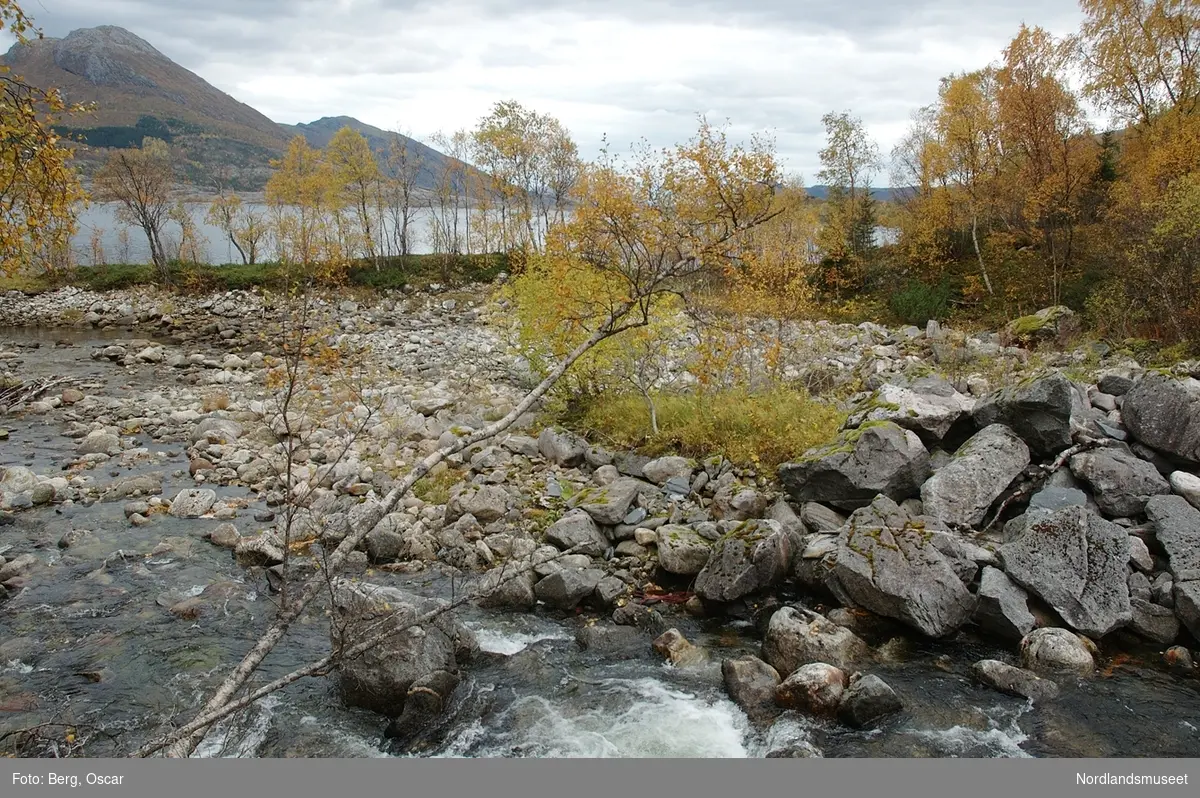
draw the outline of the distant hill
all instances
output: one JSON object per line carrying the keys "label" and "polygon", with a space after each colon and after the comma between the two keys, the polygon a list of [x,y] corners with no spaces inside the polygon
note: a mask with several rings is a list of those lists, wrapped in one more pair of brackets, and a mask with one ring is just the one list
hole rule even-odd
{"label": "distant hill", "polygon": [[349,127],[364,136],[372,150],[379,156],[381,167],[385,164],[391,140],[398,137],[411,156],[420,159],[421,165],[416,182],[417,187],[429,190],[435,188],[447,162],[451,160],[448,156],[416,140],[398,133],[388,131],[369,125],[349,116],[322,117],[311,123],[292,125],[279,124],[279,128],[284,131],[289,139],[297,135],[302,135],[311,147],[324,148],[337,132],[344,127]]}
{"label": "distant hill", "polygon": [[[887,202],[893,200],[898,191],[889,187],[871,188],[871,194],[874,199],[883,202]],[[805,191],[813,198],[823,200],[827,198],[829,191],[829,187],[824,185],[815,185],[817,186],[806,187]]]}
{"label": "distant hill", "polygon": [[[33,85],[59,88],[68,102],[95,103],[95,113],[64,118],[59,129],[86,146],[80,148],[80,166],[86,174],[100,162],[108,148],[137,147],[146,135],[169,141],[181,160],[181,178],[194,186],[212,188],[219,183],[237,190],[260,190],[270,175],[269,160],[280,157],[293,135],[303,134],[312,146],[323,147],[336,131],[347,124],[365,135],[376,152],[386,152],[389,133],[349,117],[327,117],[308,124],[282,125],[218,89],[158,51],[151,44],[122,27],[104,26],[76,30],[61,38],[48,37],[13,46],[0,61]],[[408,138],[409,149],[428,161],[417,180],[421,187],[430,189],[447,156]]]}

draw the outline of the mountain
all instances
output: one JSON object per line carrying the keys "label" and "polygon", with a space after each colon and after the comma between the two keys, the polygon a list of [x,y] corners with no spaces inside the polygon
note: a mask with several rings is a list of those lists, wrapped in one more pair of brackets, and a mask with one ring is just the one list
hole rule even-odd
{"label": "mountain", "polygon": [[[211,188],[221,185],[246,192],[262,189],[271,172],[269,161],[282,155],[292,137],[300,133],[313,147],[323,147],[341,127],[348,125],[363,134],[383,159],[392,134],[345,116],[326,117],[307,124],[281,125],[215,87],[175,62],[130,31],[112,25],[76,30],[61,38],[48,37],[13,46],[0,62],[33,85],[59,88],[67,102],[95,104],[95,112],[63,118],[59,130],[85,145],[79,149],[79,165],[86,174],[103,160],[109,148],[137,147],[146,135],[167,140],[180,158],[181,178],[195,186]],[[414,140],[402,137],[409,150],[424,161],[417,181],[420,188],[431,188],[448,157]]]}
{"label": "mountain", "polygon": [[303,136],[311,147],[324,148],[337,132],[344,127],[349,127],[366,138],[371,149],[377,154],[382,169],[386,166],[387,154],[392,140],[397,137],[407,149],[409,156],[418,159],[420,166],[416,178],[416,187],[431,190],[435,188],[446,165],[451,159],[442,153],[416,140],[398,133],[383,130],[348,116],[322,117],[314,122],[294,125],[279,125],[289,138],[299,135]]}
{"label": "mountain", "polygon": [[[897,191],[888,187],[871,188],[871,194],[874,199],[881,202],[887,202],[897,198]],[[808,195],[816,199],[823,200],[827,198],[829,193],[829,187],[825,185],[815,185],[805,189]]]}

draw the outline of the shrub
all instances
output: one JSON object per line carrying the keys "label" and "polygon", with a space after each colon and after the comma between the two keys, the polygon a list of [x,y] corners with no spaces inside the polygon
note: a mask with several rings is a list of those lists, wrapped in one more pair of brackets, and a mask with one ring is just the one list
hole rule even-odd
{"label": "shrub", "polygon": [[944,279],[936,285],[932,285],[911,279],[904,288],[893,293],[889,300],[889,307],[893,314],[904,323],[921,325],[930,320],[944,320],[948,314],[950,306],[951,288],[948,280]]}

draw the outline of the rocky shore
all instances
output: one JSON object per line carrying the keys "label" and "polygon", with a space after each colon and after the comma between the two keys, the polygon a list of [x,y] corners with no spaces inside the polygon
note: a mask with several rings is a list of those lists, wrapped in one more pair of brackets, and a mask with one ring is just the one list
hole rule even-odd
{"label": "rocky shore", "polygon": [[[680,669],[722,658],[672,629],[682,617],[743,619],[762,640],[759,655],[722,659],[721,671],[729,696],[757,723],[790,709],[854,727],[870,726],[903,709],[906,700],[874,672],[893,636],[942,641],[969,634],[1004,641],[1012,657],[977,661],[971,671],[980,683],[1039,702],[1053,700],[1063,679],[1091,678],[1118,652],[1150,647],[1182,678],[1193,678],[1192,654],[1200,635],[1200,387],[1194,363],[1155,371],[1104,345],[1032,353],[1034,339],[1059,336],[1068,320],[1056,310],[997,333],[819,323],[792,326],[786,376],[841,403],[849,418],[837,439],[768,473],[729,462],[718,454],[701,460],[613,451],[529,414],[505,435],[452,457],[371,532],[333,592],[334,643],[381,614],[427,612],[430,600],[373,582],[366,574],[441,571],[469,577],[489,612],[582,613],[597,620],[578,632],[579,647],[601,652],[649,646]],[[483,285],[469,290],[315,302],[309,322],[340,361],[298,401],[282,408],[276,379],[287,322],[281,302],[250,291],[191,298],[138,291],[101,295],[69,289],[29,298],[14,292],[0,297],[0,326],[63,330],[66,341],[0,342],[0,366],[11,384],[37,376],[54,387],[2,411],[0,425],[35,424],[61,439],[61,456],[8,456],[0,480],[0,510],[6,519],[44,507],[83,508],[119,501],[127,523],[151,536],[163,517],[195,520],[197,536],[232,553],[250,581],[269,587],[312,572],[418,458],[512,410],[531,380],[527,364],[509,352],[506,310]],[[479,651],[471,631],[448,614],[431,627],[400,636],[340,669],[341,698],[391,718],[388,734],[401,744],[442,713]],[[92,531],[74,524],[54,540],[14,540],[0,552],[0,600],[14,596],[56,568],[47,554],[84,545]],[[184,620],[212,611],[216,598],[202,594],[162,600],[162,610]],[[47,348],[82,364],[78,374],[37,374]],[[67,330],[109,335],[106,346],[75,352]],[[801,747],[774,755],[812,755]],[[164,484],[189,485],[165,496]]]}

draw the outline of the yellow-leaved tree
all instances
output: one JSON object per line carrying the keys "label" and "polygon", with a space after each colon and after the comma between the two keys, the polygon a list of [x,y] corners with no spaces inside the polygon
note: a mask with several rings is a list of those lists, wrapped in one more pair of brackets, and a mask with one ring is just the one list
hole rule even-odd
{"label": "yellow-leaved tree", "polygon": [[[57,89],[35,87],[13,73],[8,66],[0,65],[0,140],[5,144],[0,149],[0,273],[11,274],[27,270],[37,264],[47,267],[54,262],[53,255],[65,249],[75,228],[75,205],[86,198],[71,162],[72,152],[52,129],[56,119],[65,112],[83,112],[83,106],[68,105]],[[11,34],[22,44],[42,35],[15,0],[0,0],[0,29]]]}

